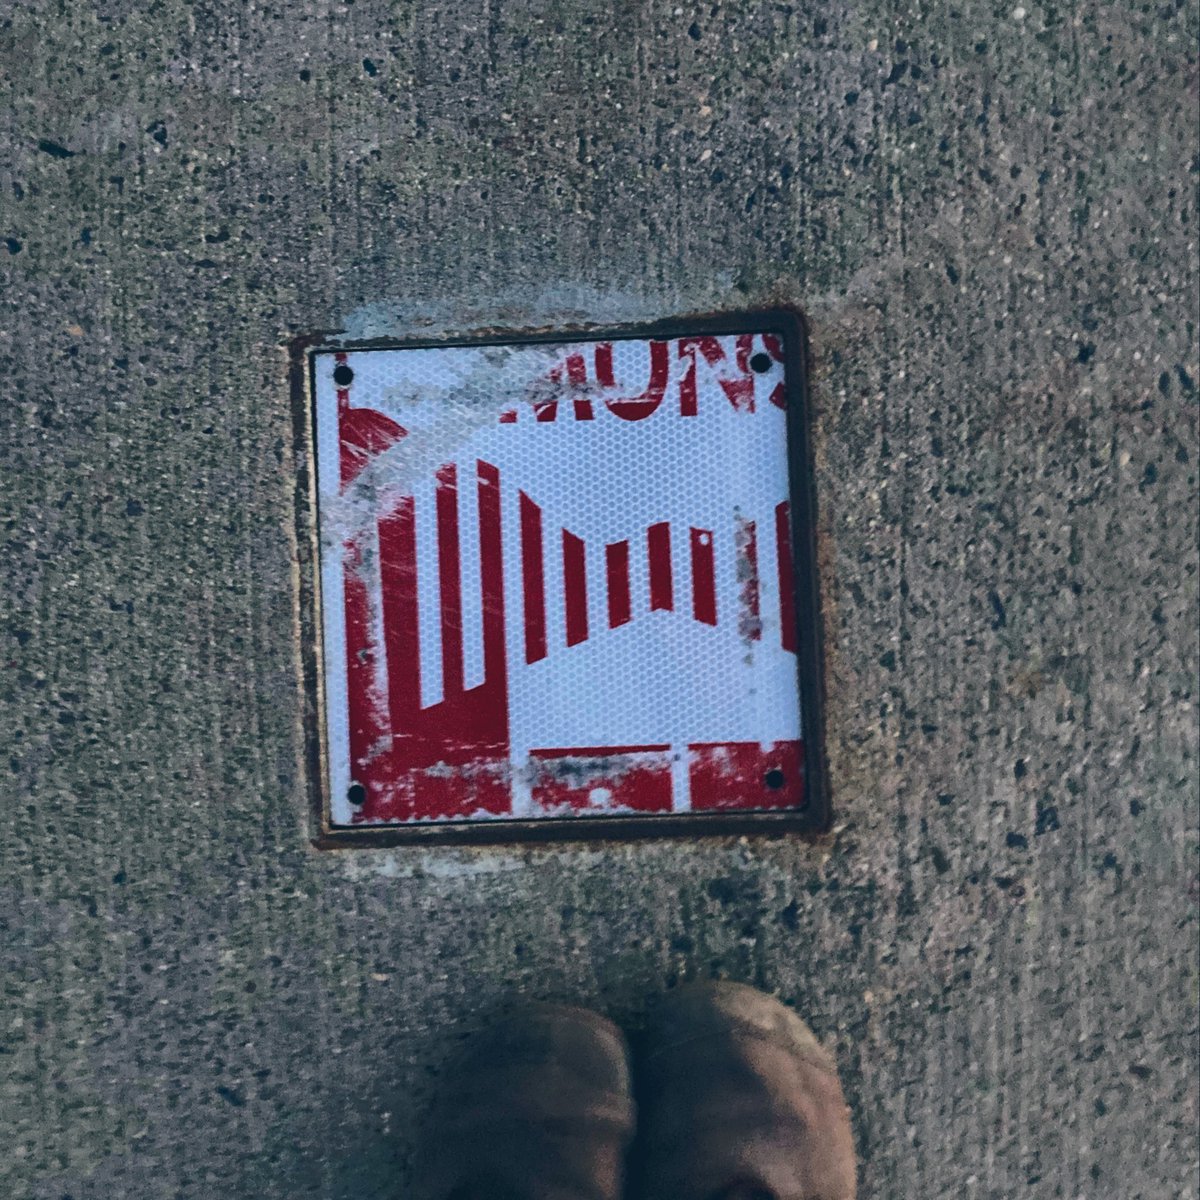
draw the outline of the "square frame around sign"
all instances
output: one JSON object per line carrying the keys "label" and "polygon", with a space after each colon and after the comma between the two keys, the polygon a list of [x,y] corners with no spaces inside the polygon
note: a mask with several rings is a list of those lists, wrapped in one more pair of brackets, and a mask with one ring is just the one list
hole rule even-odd
{"label": "square frame around sign", "polygon": [[[624,327],[438,340],[347,342],[335,336],[298,339],[292,346],[292,389],[296,423],[300,619],[308,779],[321,847],[825,831],[830,820],[824,756],[822,654],[803,323],[788,309]],[[657,511],[664,493],[699,481],[672,513]],[[669,681],[644,666],[655,652],[680,665]],[[743,488],[730,509],[730,466],[740,457]]]}

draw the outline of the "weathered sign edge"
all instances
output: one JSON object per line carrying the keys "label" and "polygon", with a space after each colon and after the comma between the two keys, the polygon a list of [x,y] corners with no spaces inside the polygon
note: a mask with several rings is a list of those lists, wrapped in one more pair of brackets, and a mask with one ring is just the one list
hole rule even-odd
{"label": "weathered sign edge", "polygon": [[[681,315],[650,323],[546,327],[534,329],[494,327],[439,337],[345,339],[338,330],[305,334],[288,342],[290,400],[292,409],[296,548],[295,627],[302,698],[304,784],[314,829],[310,844],[319,850],[424,845],[622,841],[649,838],[795,835],[814,840],[828,831],[832,818],[825,756],[823,634],[816,547],[817,509],[811,451],[811,426],[808,394],[809,350],[805,317],[796,307],[782,306],[761,309]],[[787,397],[789,489],[792,508],[793,561],[796,566],[797,663],[805,760],[805,807],[794,812],[746,811],[476,822],[462,821],[354,828],[332,825],[327,765],[319,554],[319,518],[316,492],[314,356],[333,351],[384,350],[661,338],[762,332],[783,333]]]}

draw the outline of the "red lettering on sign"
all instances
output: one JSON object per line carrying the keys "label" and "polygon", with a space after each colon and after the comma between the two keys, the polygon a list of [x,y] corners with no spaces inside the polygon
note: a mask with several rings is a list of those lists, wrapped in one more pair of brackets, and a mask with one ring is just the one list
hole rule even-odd
{"label": "red lettering on sign", "polygon": [[[667,342],[652,341],[648,343],[650,358],[650,378],[646,389],[638,396],[619,400],[605,399],[605,406],[615,415],[624,420],[635,421],[644,419],[655,412],[663,400],[669,377],[669,358]],[[616,383],[609,383],[613,378],[613,348],[611,343],[598,343],[595,352],[597,378],[604,387],[616,387]]]}
{"label": "red lettering on sign", "polygon": [[717,372],[717,380],[735,411],[754,412],[754,381],[749,364],[753,341],[752,335],[739,335],[736,342],[736,375],[730,376],[727,356],[719,338],[711,336],[684,338],[678,341],[678,357],[686,363],[680,382],[680,416],[693,417],[698,415],[697,359],[702,358],[710,368]]}

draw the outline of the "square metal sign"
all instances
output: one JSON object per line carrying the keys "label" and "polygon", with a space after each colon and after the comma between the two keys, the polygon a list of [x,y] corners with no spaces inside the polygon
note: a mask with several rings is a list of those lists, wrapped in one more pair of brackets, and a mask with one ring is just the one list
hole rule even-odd
{"label": "square metal sign", "polygon": [[302,527],[313,550],[306,610],[314,774],[324,843],[722,832],[826,826],[819,717],[820,671],[801,325],[790,312],[771,312],[667,327],[449,344],[305,346],[301,371],[312,463]]}

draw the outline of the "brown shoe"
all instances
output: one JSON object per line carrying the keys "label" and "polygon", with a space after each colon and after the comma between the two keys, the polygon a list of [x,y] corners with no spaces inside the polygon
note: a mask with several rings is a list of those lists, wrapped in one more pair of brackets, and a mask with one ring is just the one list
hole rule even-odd
{"label": "brown shoe", "polygon": [[449,1070],[416,1165],[414,1193],[423,1200],[620,1200],[625,1156],[632,1135],[634,1114],[627,1046],[619,1029],[598,1014],[577,1008],[535,1004],[483,1031],[469,1042],[459,1061]]}
{"label": "brown shoe", "polygon": [[853,1200],[856,1192],[854,1149],[849,1117],[833,1061],[801,1019],[779,1001],[748,986],[722,982],[687,986],[666,996],[647,1035],[638,1064],[639,1129],[635,1172],[638,1195],[649,1200]]}

